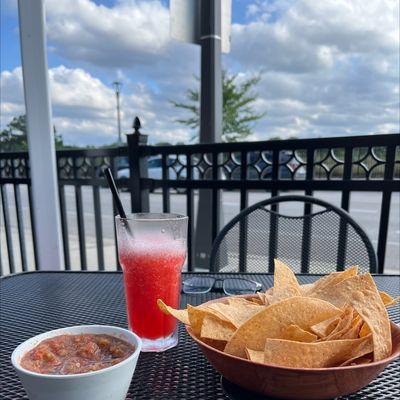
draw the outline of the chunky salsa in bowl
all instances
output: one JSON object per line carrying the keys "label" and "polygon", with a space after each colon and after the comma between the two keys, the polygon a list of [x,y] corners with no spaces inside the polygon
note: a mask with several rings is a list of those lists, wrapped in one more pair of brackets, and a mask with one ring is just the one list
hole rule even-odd
{"label": "chunky salsa in bowl", "polygon": [[11,361],[30,400],[86,400],[90,399],[103,400],[125,400],[139,356],[142,346],[142,340],[131,331],[118,327],[99,325],[85,325],[58,329],[43,333],[27,340],[19,345],[14,351],[11,357]]}
{"label": "chunky salsa in bowl", "polygon": [[44,340],[31,350],[24,354],[19,365],[30,371],[45,374],[54,374],[59,375],[78,374],[95,371],[115,365],[126,359],[135,351],[135,347],[131,344],[121,339],[105,334],[80,334],[76,335],[64,334]]}

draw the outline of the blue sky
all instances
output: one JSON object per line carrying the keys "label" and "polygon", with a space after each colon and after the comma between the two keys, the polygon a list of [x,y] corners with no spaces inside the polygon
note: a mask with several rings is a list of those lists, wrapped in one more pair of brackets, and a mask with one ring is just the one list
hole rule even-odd
{"label": "blue sky", "polygon": [[[230,54],[223,56],[223,68],[238,74],[239,81],[261,72],[262,78],[257,89],[259,96],[254,109],[268,113],[254,128],[253,140],[262,140],[272,136],[301,137],[384,133],[399,132],[399,94],[398,79],[399,57],[399,2],[392,0],[327,0],[320,2],[309,0],[232,0],[232,38]],[[175,41],[169,37],[168,1],[148,0],[46,0],[46,9],[49,71],[54,122],[67,143],[84,145],[112,143],[116,138],[115,101],[110,83],[116,79],[123,81],[122,99],[123,131],[129,132],[132,119],[136,114],[142,119],[144,130],[153,142],[187,140],[193,134],[174,120],[185,115],[172,107],[169,100],[182,100],[186,89],[197,85],[193,77],[199,74],[199,47]],[[1,127],[7,124],[13,116],[24,112],[16,0],[1,0]]]}

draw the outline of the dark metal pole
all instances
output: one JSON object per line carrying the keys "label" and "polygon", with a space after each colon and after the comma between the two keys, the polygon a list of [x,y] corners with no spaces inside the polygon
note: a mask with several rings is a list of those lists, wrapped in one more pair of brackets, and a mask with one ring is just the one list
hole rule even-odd
{"label": "dark metal pole", "polygon": [[[222,81],[221,58],[221,0],[201,0],[201,35],[200,39],[201,45],[201,100],[200,109],[201,113],[200,122],[200,143],[213,143],[221,141],[222,133]],[[219,191],[214,198],[215,202],[213,204],[213,198],[212,191],[203,189],[199,191],[199,205],[197,218],[195,242],[195,267],[209,268],[209,259],[212,243],[212,207],[220,207],[220,200]],[[216,158],[212,162],[217,163]],[[221,215],[221,213],[217,213],[213,215]],[[216,221],[218,227],[219,221]]]}
{"label": "dark metal pole", "polygon": [[120,145],[122,144],[121,129],[120,110],[120,92],[121,82],[117,81],[116,80],[113,84],[115,91],[116,97],[117,117],[118,140],[118,142],[119,146]]}
{"label": "dark metal pole", "polygon": [[200,143],[212,143],[221,141],[222,133],[222,81],[221,58],[221,0],[201,0],[201,98]]}

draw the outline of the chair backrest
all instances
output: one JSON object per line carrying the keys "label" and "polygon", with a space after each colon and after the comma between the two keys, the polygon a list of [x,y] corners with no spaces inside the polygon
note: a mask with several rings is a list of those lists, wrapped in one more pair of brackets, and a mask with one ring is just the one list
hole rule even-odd
{"label": "chair backrest", "polygon": [[[312,273],[327,273],[341,270],[357,264],[360,272],[377,272],[377,261],[375,252],[370,240],[364,231],[346,211],[327,202],[310,196],[289,195],[273,197],[255,204],[243,210],[226,225],[215,239],[210,257],[211,271],[220,272],[273,272],[273,258],[278,258],[289,265],[295,272]],[[294,213],[295,207],[298,211],[300,202],[300,212]]]}

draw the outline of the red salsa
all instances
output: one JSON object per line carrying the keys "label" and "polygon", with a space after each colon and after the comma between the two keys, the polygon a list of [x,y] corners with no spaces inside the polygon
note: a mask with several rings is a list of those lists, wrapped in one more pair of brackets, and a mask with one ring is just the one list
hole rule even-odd
{"label": "red salsa", "polygon": [[122,340],[109,335],[97,334],[80,334],[78,335],[62,335],[47,339],[41,342],[35,347],[24,355],[21,361],[21,366],[26,369],[37,373],[63,375],[74,374],[78,374],[103,369],[119,363],[130,356],[135,350],[134,346]]}

